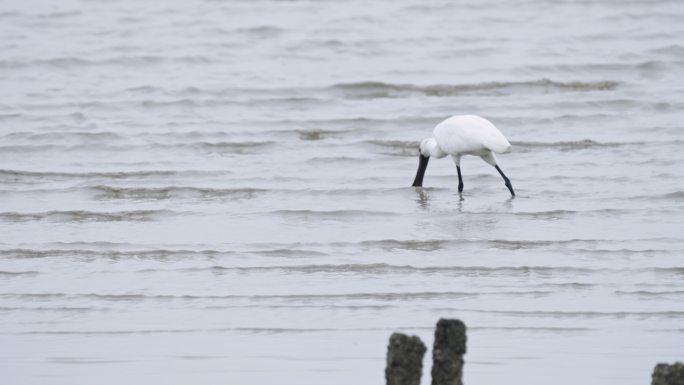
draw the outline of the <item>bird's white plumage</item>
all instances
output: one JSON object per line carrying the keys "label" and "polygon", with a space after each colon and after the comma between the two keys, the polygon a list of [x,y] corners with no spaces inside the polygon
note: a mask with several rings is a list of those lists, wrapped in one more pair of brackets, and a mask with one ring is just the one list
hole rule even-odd
{"label": "bird's white plumage", "polygon": [[440,149],[446,154],[455,155],[470,155],[485,156],[488,152],[502,153],[507,152],[511,147],[510,143],[496,127],[488,120],[478,116],[470,115],[460,115],[450,117],[437,125],[434,130],[434,136]]}
{"label": "bird's white plumage", "polygon": [[498,165],[495,153],[504,153],[511,149],[511,145],[499,130],[489,120],[473,115],[457,115],[449,118],[438,124],[434,129],[434,137],[424,139],[420,145],[419,167],[413,183],[413,187],[422,187],[423,178],[430,157],[441,158],[451,154],[458,171],[459,181],[459,192],[463,191],[463,184],[460,166],[460,160],[463,155],[473,155],[478,156],[489,164],[495,167],[502,177],[512,196],[516,196],[512,185]]}
{"label": "bird's white plumage", "polygon": [[440,159],[450,154],[458,171],[458,192],[463,192],[463,179],[461,175],[461,155],[475,155],[496,168],[512,196],[516,196],[511,183],[497,163],[495,153],[503,153],[511,149],[511,145],[506,138],[489,120],[473,115],[455,115],[435,126],[434,137],[425,139],[420,144],[420,154],[416,177],[413,181],[413,187],[422,187],[428,161],[431,157]]}

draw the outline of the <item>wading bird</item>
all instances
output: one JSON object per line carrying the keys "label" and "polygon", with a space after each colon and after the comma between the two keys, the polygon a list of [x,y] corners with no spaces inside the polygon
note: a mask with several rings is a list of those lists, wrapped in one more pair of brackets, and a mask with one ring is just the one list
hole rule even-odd
{"label": "wading bird", "polygon": [[457,115],[449,118],[438,124],[433,131],[434,137],[424,139],[421,143],[419,149],[419,168],[412,186],[422,186],[424,174],[430,157],[441,158],[451,154],[457,169],[459,182],[458,189],[459,193],[463,191],[463,183],[460,166],[460,160],[463,155],[473,155],[481,157],[487,163],[495,167],[504,180],[505,184],[512,196],[516,196],[510,181],[497,164],[495,153],[504,153],[510,150],[511,145],[499,130],[488,120],[478,116],[470,115]]}

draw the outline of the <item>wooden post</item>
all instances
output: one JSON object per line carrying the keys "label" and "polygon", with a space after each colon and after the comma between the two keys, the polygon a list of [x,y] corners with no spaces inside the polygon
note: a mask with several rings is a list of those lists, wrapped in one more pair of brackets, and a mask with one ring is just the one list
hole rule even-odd
{"label": "wooden post", "polygon": [[425,344],[416,336],[410,337],[404,334],[398,333],[393,333],[390,338],[387,355],[387,365],[385,371],[386,385],[420,385],[420,381],[422,370],[422,363],[426,348]]}
{"label": "wooden post", "polygon": [[462,385],[462,378],[464,361],[463,356],[466,352],[466,327],[464,323],[459,320],[451,319],[440,319],[437,324],[433,349],[432,385]]}
{"label": "wooden post", "polygon": [[652,376],[652,385],[684,385],[684,363],[680,362],[677,362],[671,365],[670,364],[660,363],[655,366]]}

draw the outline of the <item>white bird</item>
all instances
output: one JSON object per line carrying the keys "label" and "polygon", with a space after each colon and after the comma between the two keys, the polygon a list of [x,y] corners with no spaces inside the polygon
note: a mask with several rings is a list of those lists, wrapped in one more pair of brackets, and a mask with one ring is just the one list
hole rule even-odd
{"label": "white bird", "polygon": [[444,120],[433,129],[434,137],[424,139],[421,143],[419,149],[419,168],[412,186],[422,186],[424,174],[430,157],[441,158],[451,154],[457,169],[459,182],[458,189],[460,194],[463,189],[463,183],[460,166],[460,160],[463,155],[473,155],[481,157],[487,163],[495,167],[503,179],[512,196],[516,196],[510,181],[497,164],[495,153],[504,153],[510,150],[511,145],[499,130],[489,120],[473,115],[457,115]]}

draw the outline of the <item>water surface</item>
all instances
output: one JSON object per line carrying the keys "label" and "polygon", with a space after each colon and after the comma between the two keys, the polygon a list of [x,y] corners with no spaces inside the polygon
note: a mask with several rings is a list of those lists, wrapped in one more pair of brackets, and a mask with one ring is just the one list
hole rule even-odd
{"label": "water surface", "polygon": [[[440,317],[460,318],[469,326],[465,376],[467,384],[523,383],[528,384],[647,384],[654,364],[683,358],[684,310],[682,121],[684,62],[684,9],[678,1],[626,2],[375,1],[230,1],[156,2],[68,0],[5,2],[0,7],[0,360],[7,381],[19,384],[131,383],[332,384],[382,384],[387,339],[394,330],[418,335],[430,346],[434,325]],[[417,145],[439,121],[453,114],[479,114],[493,121],[513,144],[514,151],[498,158],[519,196],[512,200],[496,171],[476,157],[462,160],[465,190],[459,197],[455,169],[450,159],[431,161],[422,190],[409,187],[417,166]]]}

